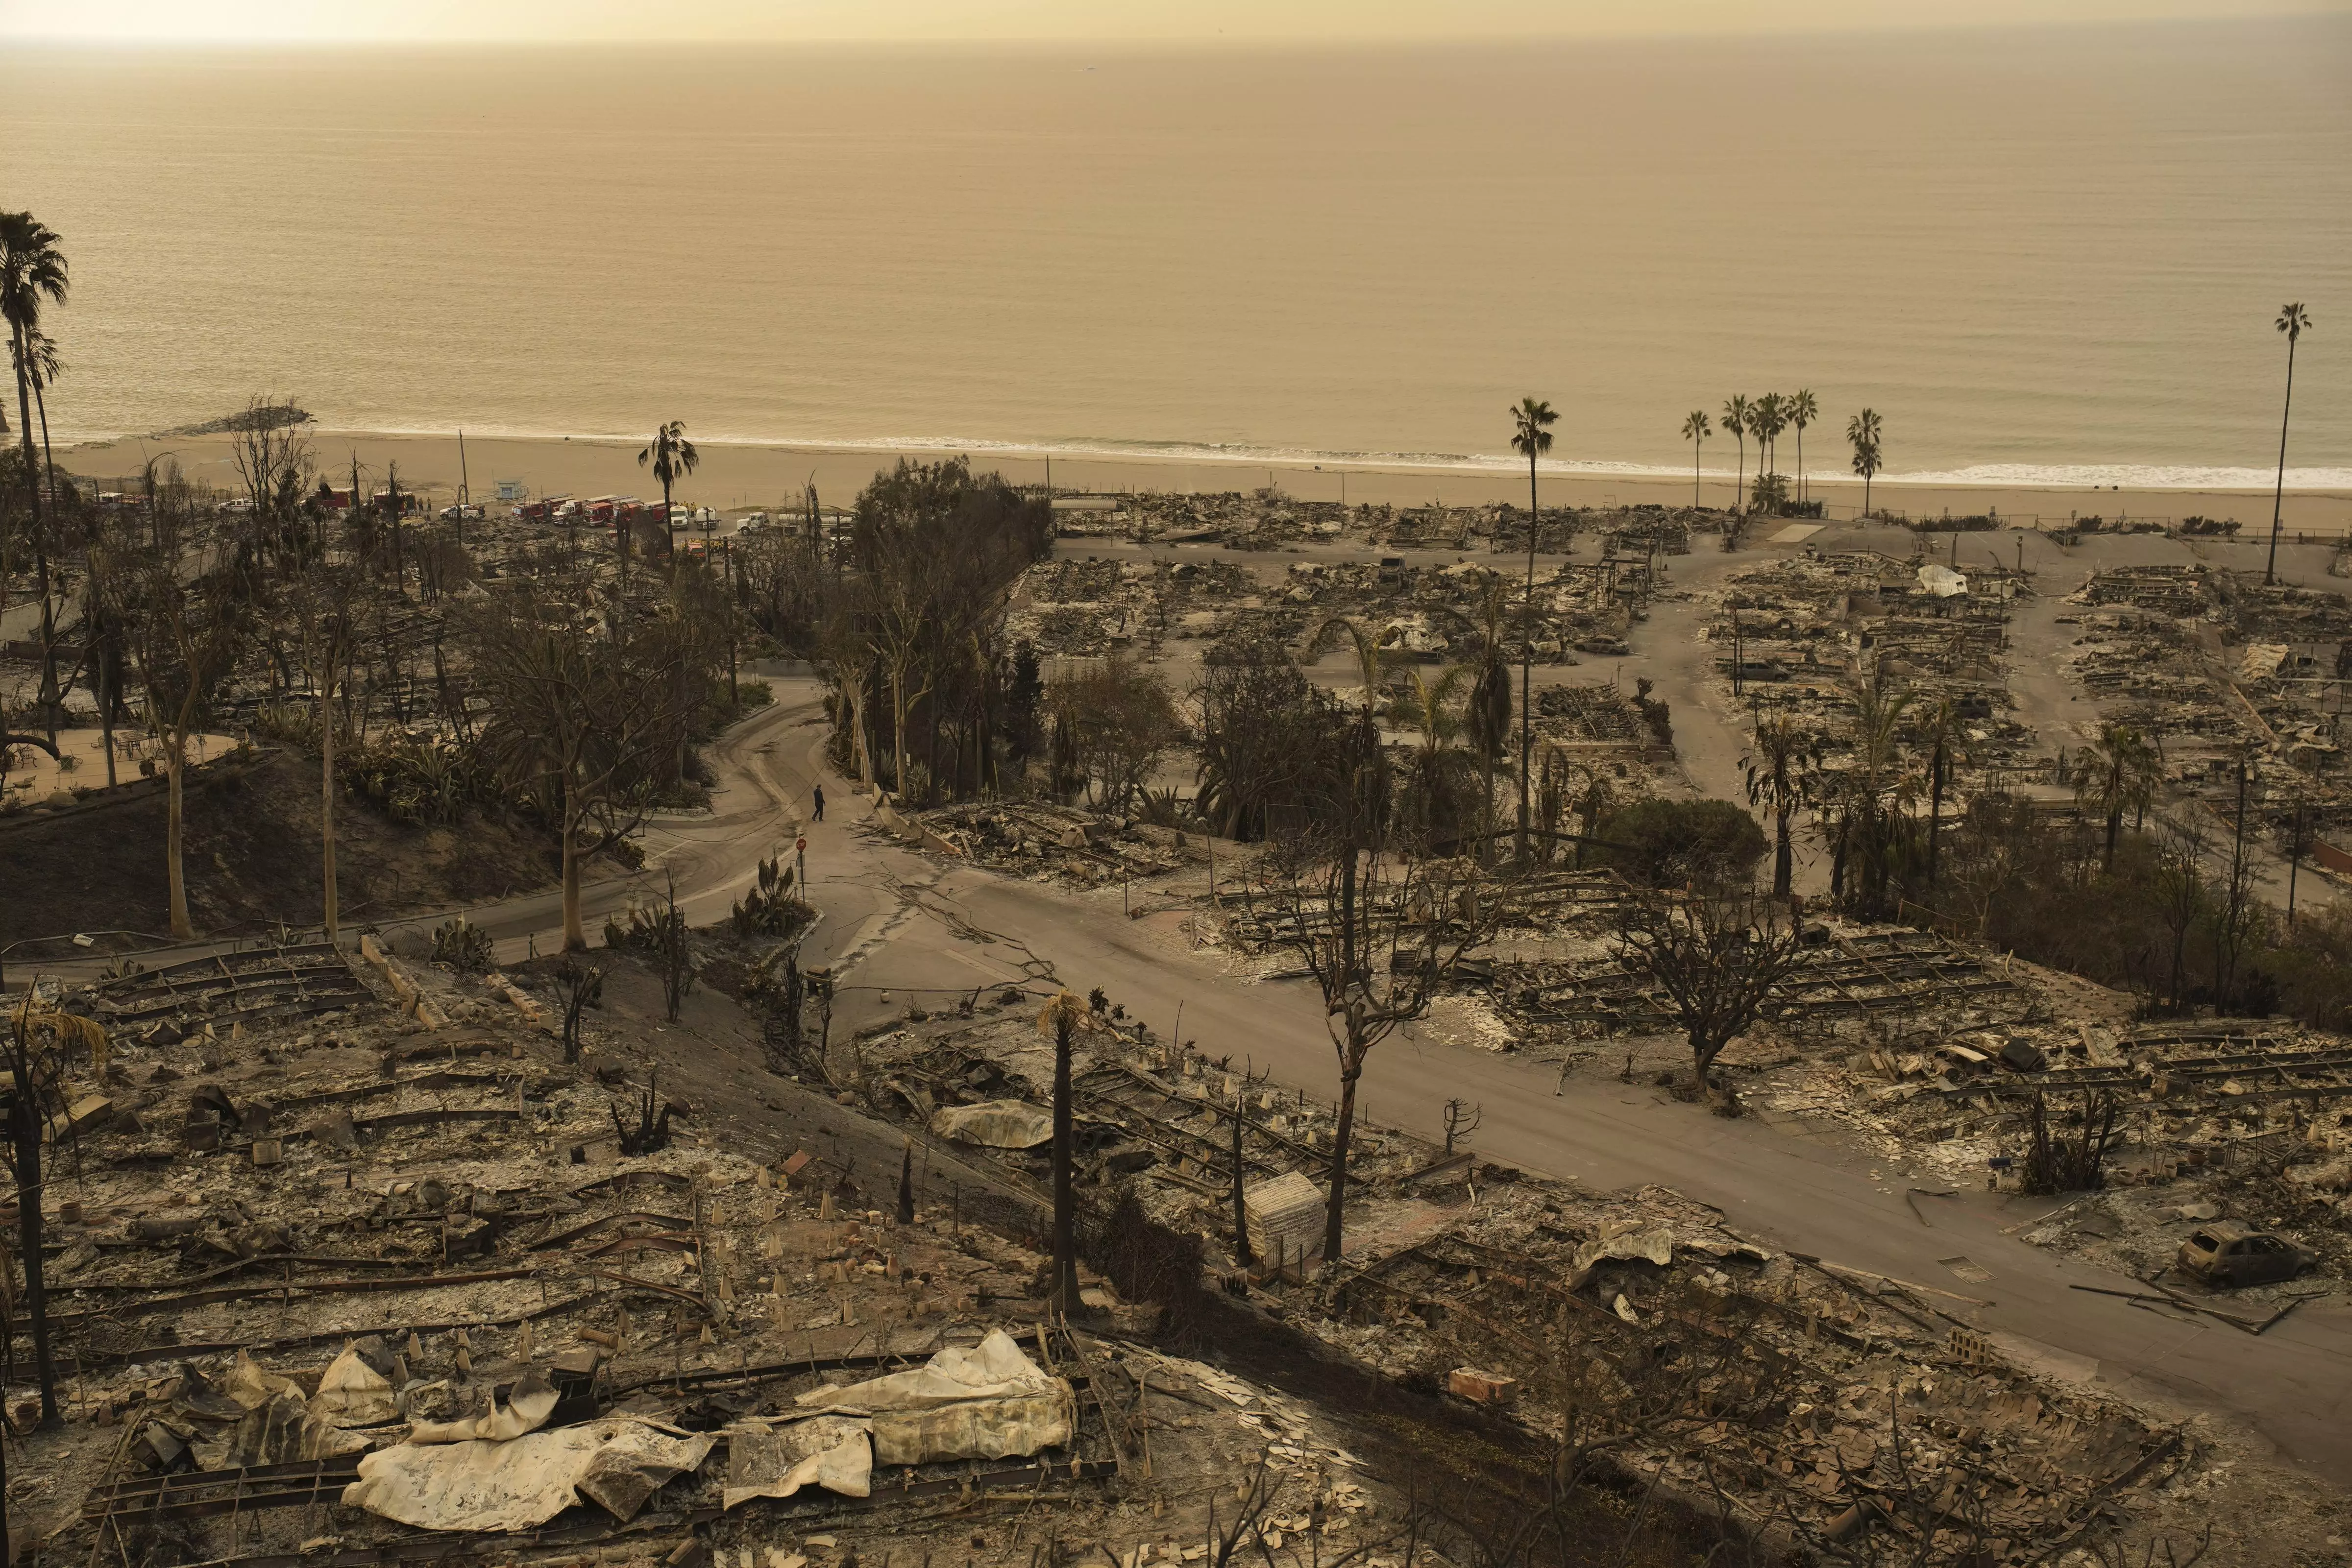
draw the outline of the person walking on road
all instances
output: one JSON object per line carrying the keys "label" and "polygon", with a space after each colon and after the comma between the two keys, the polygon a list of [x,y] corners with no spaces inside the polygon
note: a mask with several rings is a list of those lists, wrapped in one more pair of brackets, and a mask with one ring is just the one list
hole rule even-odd
{"label": "person walking on road", "polygon": [[814,818],[814,821],[823,822],[824,815],[824,795],[821,784],[814,786],[813,792]]}

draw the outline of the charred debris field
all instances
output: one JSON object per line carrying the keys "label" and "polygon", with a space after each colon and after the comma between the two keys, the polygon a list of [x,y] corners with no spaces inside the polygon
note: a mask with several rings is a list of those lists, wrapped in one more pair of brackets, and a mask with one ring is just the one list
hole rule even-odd
{"label": "charred debris field", "polygon": [[[257,417],[239,434],[247,493],[217,496],[165,470],[65,488],[79,546],[56,560],[45,631],[0,646],[13,1228],[5,1273],[7,1528],[18,1555],[143,1564],[649,1562],[840,1568],[855,1563],[1543,1568],[1609,1563],[2343,1563],[2343,1491],[2284,1458],[2242,1406],[2083,1371],[2096,1350],[2006,1332],[1968,1257],[1909,1280],[1750,1233],[1668,1183],[1599,1191],[1482,1152],[1478,1104],[1360,1112],[1362,1070],[1404,1045],[1537,1063],[1556,1093],[1636,1096],[1911,1170],[1917,1224],[1962,1190],[2015,1202],[2023,1244],[2107,1280],[2152,1333],[2229,1334],[2265,1349],[2339,1314],[2352,1260],[2352,928],[2337,898],[2352,812],[2337,730],[2352,619],[2319,551],[2274,583],[2200,530],[1744,517],[1704,508],[1352,507],[1255,495],[1055,497],[947,463],[887,472],[856,498],[697,521],[619,497],[427,509],[387,476],[320,474],[298,423]],[[919,907],[905,868],[1026,888],[1052,922],[1106,925],[1233,988],[1304,987],[1332,1022],[1328,1081],[1278,1082],[1236,1041],[1155,1033],[1093,979],[1032,958],[1019,978],[835,1014]],[[810,768],[725,756],[729,735],[789,689]],[[854,822],[831,883],[800,880],[819,777]],[[716,868],[670,854],[663,833],[744,812]],[[831,908],[852,880],[900,901],[851,934]],[[681,486],[695,469],[668,426],[654,445]],[[417,908],[450,911],[429,934],[377,927]]]}

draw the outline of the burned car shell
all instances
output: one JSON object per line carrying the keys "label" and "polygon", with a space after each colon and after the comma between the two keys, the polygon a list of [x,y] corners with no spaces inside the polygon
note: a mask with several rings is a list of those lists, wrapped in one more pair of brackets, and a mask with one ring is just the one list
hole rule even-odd
{"label": "burned car shell", "polygon": [[2312,1265],[2311,1258],[2293,1243],[2270,1232],[2256,1230],[2231,1222],[2219,1221],[2203,1225],[2180,1245],[2178,1261],[2182,1271],[2216,1287],[2235,1288],[2292,1280]]}

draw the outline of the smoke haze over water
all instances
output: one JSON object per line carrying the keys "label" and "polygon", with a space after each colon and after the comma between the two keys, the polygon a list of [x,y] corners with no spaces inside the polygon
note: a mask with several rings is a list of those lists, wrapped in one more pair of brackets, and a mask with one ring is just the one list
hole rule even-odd
{"label": "smoke haze over water", "polygon": [[[2352,21],[2344,19],[1741,42],[1654,41],[1373,49],[743,48],[145,53],[16,47],[0,56],[0,129],[11,152],[11,194],[66,236],[76,294],[50,320],[69,369],[49,402],[60,437],[154,431],[225,413],[257,391],[292,396],[334,428],[627,434],[672,417],[715,439],[1443,462],[1503,451],[1507,402],[1533,391],[1562,410],[1558,457],[1585,471],[1690,473],[1681,416],[1731,394],[1811,386],[1824,412],[1804,443],[1808,468],[1842,471],[1844,416],[1867,403],[1885,418],[1889,476],[1991,483],[2266,484],[2275,457],[2285,348],[2269,321],[2293,298],[2315,318],[2298,354],[2291,484],[2352,483]],[[1706,466],[1730,470],[1736,447],[1717,439]]]}

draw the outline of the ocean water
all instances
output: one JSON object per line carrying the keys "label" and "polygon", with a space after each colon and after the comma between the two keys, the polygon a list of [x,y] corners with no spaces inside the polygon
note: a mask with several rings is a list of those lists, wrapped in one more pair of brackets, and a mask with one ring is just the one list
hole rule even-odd
{"label": "ocean water", "polygon": [[[1804,443],[1809,468],[1841,471],[1847,414],[1880,411],[1890,475],[1943,481],[2267,484],[2276,455],[2286,348],[2271,319],[2292,298],[2315,317],[2297,355],[2291,484],[2352,486],[2352,16],[2302,20],[1920,35],[1368,49],[793,48],[137,51],[13,47],[0,56],[0,204],[29,206],[66,237],[76,292],[51,325],[69,367],[49,403],[61,437],[152,432],[225,413],[257,392],[293,397],[331,428],[523,434],[640,433],[677,417],[701,439],[1287,456],[1501,460],[1519,394],[1552,401],[1562,467],[1689,473],[1682,416],[1737,393],[1811,387],[1824,414]],[[1705,463],[1728,472],[1735,446],[1716,440]]]}

